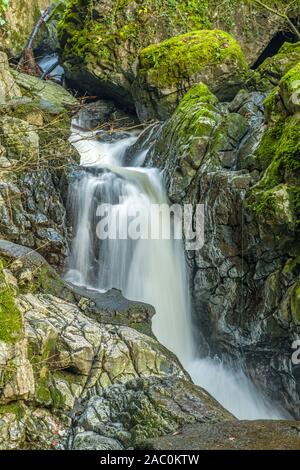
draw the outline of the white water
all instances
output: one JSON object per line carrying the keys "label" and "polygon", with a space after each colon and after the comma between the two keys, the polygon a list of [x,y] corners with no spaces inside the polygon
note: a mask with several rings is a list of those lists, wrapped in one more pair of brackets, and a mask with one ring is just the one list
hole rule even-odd
{"label": "white water", "polygon": [[[283,416],[269,403],[260,394],[241,369],[236,371],[226,368],[220,361],[209,358],[201,359],[196,357],[194,350],[188,280],[184,249],[181,242],[173,240],[106,240],[99,242],[95,235],[95,210],[100,201],[116,204],[121,226],[127,219],[128,210],[136,205],[141,206],[148,213],[152,204],[168,202],[161,175],[158,170],[133,167],[122,167],[122,161],[126,148],[133,144],[138,136],[132,135],[112,143],[101,143],[95,140],[92,133],[79,134],[74,130],[71,140],[80,153],[82,166],[103,169],[102,173],[89,171],[74,185],[72,197],[76,231],[73,243],[69,270],[65,278],[75,284],[83,285],[105,291],[113,287],[121,289],[127,298],[152,304],[157,311],[153,319],[153,330],[159,341],[176,354],[195,382],[206,389],[226,408],[240,419],[278,419]],[[143,150],[135,159],[141,165],[146,154]],[[123,202],[119,205],[119,196],[123,196]]]}

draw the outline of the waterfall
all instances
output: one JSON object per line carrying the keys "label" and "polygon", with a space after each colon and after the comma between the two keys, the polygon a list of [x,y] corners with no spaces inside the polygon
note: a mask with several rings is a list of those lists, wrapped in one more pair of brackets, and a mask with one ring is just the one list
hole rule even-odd
{"label": "waterfall", "polygon": [[[201,359],[196,357],[193,337],[188,277],[184,248],[182,240],[168,239],[110,239],[100,240],[96,235],[97,218],[96,214],[98,205],[112,204],[121,230],[128,219],[128,214],[135,206],[142,207],[145,215],[157,205],[168,203],[162,175],[157,169],[123,166],[125,151],[137,141],[137,134],[122,134],[119,139],[109,141],[96,139],[92,132],[78,132],[79,125],[73,129],[71,140],[81,155],[81,165],[85,170],[83,176],[74,183],[71,192],[71,204],[74,220],[74,236],[66,279],[70,282],[96,289],[101,292],[114,288],[122,290],[124,296],[132,300],[144,301],[154,306],[156,310],[152,325],[154,333],[160,342],[175,353],[185,368],[191,375],[194,382],[208,390],[219,402],[239,419],[278,419],[283,416],[263,397],[241,369],[233,370],[223,365],[221,361],[209,358]],[[145,149],[136,154],[135,163],[142,165],[147,152]],[[162,226],[167,222],[162,220]]]}

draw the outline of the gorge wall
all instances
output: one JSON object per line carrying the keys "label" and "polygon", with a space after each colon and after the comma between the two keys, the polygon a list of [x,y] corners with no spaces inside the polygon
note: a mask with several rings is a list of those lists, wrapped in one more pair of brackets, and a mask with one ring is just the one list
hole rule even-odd
{"label": "gorge wall", "polygon": [[[124,117],[117,105],[142,119],[155,121],[155,126],[142,131],[135,148],[151,144],[145,164],[163,169],[170,202],[205,204],[205,244],[201,250],[187,254],[190,267],[194,322],[197,327],[199,350],[222,357],[224,361],[238,360],[263,393],[299,419],[300,389],[300,369],[291,360],[293,341],[300,338],[299,188],[300,128],[299,111],[300,43],[285,44],[275,56],[267,59],[256,71],[249,70],[276,32],[288,29],[282,20],[243,1],[209,2],[131,1],[119,2],[70,0],[59,24],[60,52],[68,84],[77,90],[112,100],[97,108],[96,125],[110,119],[115,112]],[[207,426],[212,425],[216,443],[224,443],[224,437],[236,432],[238,445],[266,448],[266,437],[268,446],[298,448],[299,439],[291,429],[300,422],[240,423],[204,390],[194,385],[176,358],[153,337],[150,323],[155,311],[150,305],[127,301],[117,290],[97,297],[64,282],[56,272],[63,272],[72,234],[66,203],[67,185],[74,171],[78,171],[79,156],[68,140],[72,116],[82,107],[82,102],[58,84],[27,75],[15,69],[1,51],[0,71],[0,449],[113,449],[159,447],[157,439],[166,434],[164,445],[187,445],[190,436],[207,436]],[[37,16],[37,7],[44,7],[49,2],[22,2],[22,8],[9,7],[1,50],[18,56]],[[254,432],[257,440],[251,445],[244,437]],[[22,26],[25,10],[27,19],[26,28]],[[21,31],[17,38],[12,35],[16,28]]]}

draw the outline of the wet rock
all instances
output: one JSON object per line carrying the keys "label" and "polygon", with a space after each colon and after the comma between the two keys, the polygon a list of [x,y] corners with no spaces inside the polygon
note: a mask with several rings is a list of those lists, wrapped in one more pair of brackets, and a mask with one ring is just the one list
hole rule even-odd
{"label": "wet rock", "polygon": [[113,113],[116,109],[114,103],[110,101],[104,100],[98,100],[98,101],[84,105],[83,109],[79,113],[79,124],[82,128],[87,129],[93,129],[99,126],[104,124],[109,121]]}
{"label": "wet rock", "polygon": [[139,445],[137,449],[166,450],[253,450],[295,450],[299,449],[300,443],[300,423],[291,421],[265,421],[248,421],[230,422],[211,424],[199,424],[192,426],[187,426],[175,435],[169,435],[154,439],[150,439]]}
{"label": "wet rock", "polygon": [[[220,105],[204,87],[198,84],[188,92],[171,118],[164,124],[157,142],[147,159],[148,163],[163,168],[170,199],[180,203],[205,204],[205,242],[202,249],[187,253],[191,268],[191,278],[195,321],[199,328],[199,344],[206,338],[211,355],[217,354],[225,360],[229,357],[240,360],[241,346],[248,373],[256,384],[272,401],[277,401],[295,417],[299,417],[299,377],[291,361],[291,345],[300,335],[298,323],[298,304],[295,300],[299,276],[298,250],[297,246],[298,232],[297,198],[299,182],[298,166],[295,162],[299,120],[297,115],[291,115],[292,109],[283,108],[280,86],[266,100],[263,93],[241,91],[230,105]],[[241,133],[231,151],[229,161],[224,161],[224,150],[229,149],[233,142],[230,129],[226,126],[226,122],[240,123],[237,115],[241,117]],[[263,116],[266,108],[268,121]]]}
{"label": "wet rock", "polygon": [[152,335],[151,328],[151,320],[155,313],[153,306],[140,302],[130,301],[124,297],[118,289],[113,289],[105,293],[101,293],[82,287],[75,286],[70,284],[75,298],[79,303],[79,305],[86,315],[94,319],[100,323],[105,323],[122,325],[126,325],[134,328],[146,334]]}
{"label": "wet rock", "polygon": [[47,110],[51,113],[58,114],[64,111],[68,107],[73,108],[79,105],[76,98],[68,92],[60,85],[51,81],[43,81],[36,77],[23,73],[16,71],[18,70],[11,69],[11,73],[16,83],[23,92],[24,96],[28,93],[31,97],[40,99],[40,104],[43,110]]}
{"label": "wet rock", "polygon": [[160,122],[154,122],[141,131],[135,144],[129,147],[126,151],[124,157],[124,162],[125,166],[143,166],[144,163],[148,155],[155,144],[157,139],[160,132],[161,124]]}

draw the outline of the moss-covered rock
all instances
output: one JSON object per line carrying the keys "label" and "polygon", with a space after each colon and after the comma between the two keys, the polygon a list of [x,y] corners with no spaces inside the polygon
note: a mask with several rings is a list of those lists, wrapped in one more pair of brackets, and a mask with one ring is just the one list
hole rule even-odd
{"label": "moss-covered rock", "polygon": [[8,58],[4,52],[0,52],[0,105],[4,104],[7,100],[13,97],[21,96],[21,91],[15,81],[13,77],[9,68]]}
{"label": "moss-covered rock", "polygon": [[300,42],[296,43],[285,43],[280,49],[278,53],[271,57],[269,57],[254,71],[249,83],[256,88],[263,90],[271,90],[275,86],[277,86],[284,75],[292,68],[300,62]]}
{"label": "moss-covered rock", "polygon": [[28,41],[30,35],[36,22],[38,19],[42,10],[50,4],[49,0],[12,0],[14,1],[9,1],[7,7],[3,13],[3,24],[1,24],[1,28],[0,37],[2,49],[3,49],[11,56],[17,56],[21,54]]}
{"label": "moss-covered rock", "polygon": [[146,120],[150,118],[156,118],[165,119],[170,116],[180,101],[185,92],[195,83],[202,82],[209,86],[216,95],[223,100],[229,100],[234,97],[243,82],[244,74],[247,70],[247,62],[239,45],[228,33],[218,30],[202,30],[178,36],[167,40],[159,44],[147,47],[140,53],[136,79],[133,86],[133,90],[137,112],[141,120]]}
{"label": "moss-covered rock", "polygon": [[249,63],[254,62],[273,36],[283,26],[280,18],[252,4],[247,0],[233,0],[222,2],[215,0],[204,0],[200,2],[193,0],[128,0],[124,1],[104,0],[69,0],[65,13],[59,26],[59,32],[63,59],[67,78],[79,88],[92,94],[112,97],[121,104],[133,107],[131,85],[135,75],[136,60],[140,51],[151,44],[156,44],[173,36],[202,29],[220,29],[231,33],[240,43],[245,51]]}
{"label": "moss-covered rock", "polygon": [[58,182],[62,175],[69,170],[67,164],[75,162],[79,157],[75,149],[69,141],[72,111],[77,109],[78,101],[62,87],[49,81],[42,81],[35,77],[8,68],[7,58],[5,55],[6,73],[14,85],[0,106],[0,137],[1,157],[0,213],[1,221],[0,234],[1,238],[40,250],[54,265],[63,264],[67,250],[65,218],[65,209],[62,203]]}
{"label": "moss-covered rock", "polygon": [[7,343],[15,343],[20,339],[23,328],[23,323],[21,314],[16,304],[16,293],[13,286],[8,283],[3,272],[4,267],[3,262],[0,257],[0,341]]}
{"label": "moss-covered rock", "polygon": [[148,157],[152,165],[163,168],[169,195],[172,201],[181,202],[191,189],[191,183],[202,168],[212,170],[224,168],[231,168],[235,163],[236,157],[235,150],[248,128],[247,120],[242,116],[235,113],[228,114],[221,109],[217,97],[213,95],[205,84],[201,83],[192,87],[185,95],[174,113],[164,126]]}
{"label": "moss-covered rock", "polygon": [[247,201],[247,205],[257,218],[262,239],[268,244],[279,247],[290,245],[289,249],[298,244],[300,217],[300,121],[298,112],[299,108],[300,70],[298,64],[288,71],[280,81],[279,86],[274,89],[265,101],[266,113],[268,125],[256,153],[263,173],[259,182],[252,188]]}
{"label": "moss-covered rock", "polygon": [[132,380],[123,385],[111,386],[86,402],[82,413],[76,424],[70,444],[70,448],[74,450],[90,449],[93,441],[93,449],[105,449],[104,445],[108,438],[114,438],[114,449],[120,448],[120,443],[124,449],[134,446],[148,438],[158,437],[168,433],[173,433],[177,434],[179,429],[185,424],[200,423],[216,423],[225,421],[234,422],[235,418],[218,404],[207,392],[191,383],[181,379],[168,377],[162,378],[151,377]]}
{"label": "moss-covered rock", "polygon": [[279,85],[280,89],[280,93],[284,104],[286,108],[290,114],[299,113],[300,111],[300,57],[298,63],[298,64],[292,68],[287,72],[281,80]]}

